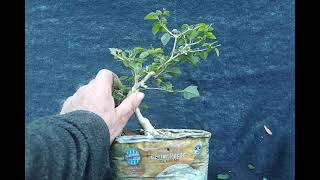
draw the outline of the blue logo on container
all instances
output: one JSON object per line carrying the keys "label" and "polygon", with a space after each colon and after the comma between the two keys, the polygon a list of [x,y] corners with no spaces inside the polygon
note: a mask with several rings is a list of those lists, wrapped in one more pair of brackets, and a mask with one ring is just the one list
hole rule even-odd
{"label": "blue logo on container", "polygon": [[202,149],[202,148],[200,145],[196,145],[194,149],[194,153],[197,155],[201,153]]}
{"label": "blue logo on container", "polygon": [[127,150],[127,151],[125,155],[125,159],[129,165],[133,166],[138,165],[141,159],[140,157],[140,153],[135,149],[131,149]]}

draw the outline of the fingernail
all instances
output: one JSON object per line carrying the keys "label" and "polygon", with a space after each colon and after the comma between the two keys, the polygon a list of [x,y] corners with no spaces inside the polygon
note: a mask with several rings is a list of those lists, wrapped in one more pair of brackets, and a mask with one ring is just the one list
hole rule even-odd
{"label": "fingernail", "polygon": [[137,98],[139,101],[143,101],[142,100],[144,97],[145,96],[144,93],[140,92],[138,92],[137,94]]}

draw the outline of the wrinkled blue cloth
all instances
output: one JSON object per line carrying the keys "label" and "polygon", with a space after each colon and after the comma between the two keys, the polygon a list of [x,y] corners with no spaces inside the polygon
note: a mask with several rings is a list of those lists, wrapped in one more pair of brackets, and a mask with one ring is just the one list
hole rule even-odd
{"label": "wrinkled blue cloth", "polygon": [[[216,179],[217,174],[227,173],[231,179],[252,180],[267,178],[271,180],[294,180],[295,126],[295,78],[294,10],[295,2],[288,0],[258,0],[252,1],[224,0],[175,0],[171,1],[149,0],[135,0],[101,1],[75,0],[43,1],[27,0],[25,7],[25,46],[26,86],[25,90],[26,104],[25,108],[26,123],[35,118],[58,113],[65,99],[73,94],[76,89],[93,78],[100,69],[107,68],[120,75],[129,73],[122,65],[114,61],[108,51],[109,47],[130,48],[137,46],[152,47],[161,46],[159,36],[153,36],[151,31],[152,23],[142,19],[146,14],[157,9],[167,8],[171,13],[169,20],[169,27],[174,28],[184,23],[190,24],[202,22],[212,24],[221,45],[221,56],[218,58],[213,54],[195,68],[190,65],[182,66],[183,75],[172,81],[176,89],[181,89],[192,84],[198,86],[201,96],[187,101],[180,96],[154,91],[147,92],[144,102],[151,107],[143,112],[157,128],[174,128],[203,129],[211,132],[209,174],[209,179]],[[127,125],[131,128],[138,128],[134,117]],[[273,132],[272,136],[265,133],[264,124]],[[250,170],[247,164],[252,164],[255,168]]]}

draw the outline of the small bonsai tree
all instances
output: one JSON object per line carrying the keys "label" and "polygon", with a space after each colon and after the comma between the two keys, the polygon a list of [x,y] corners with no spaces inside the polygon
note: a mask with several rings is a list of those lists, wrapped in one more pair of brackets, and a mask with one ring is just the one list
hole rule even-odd
{"label": "small bonsai tree", "polygon": [[[184,98],[188,99],[199,96],[197,86],[191,85],[182,90],[174,90],[172,84],[168,81],[169,77],[175,77],[181,74],[180,69],[176,66],[180,63],[188,62],[195,66],[200,60],[206,59],[209,53],[214,50],[217,56],[219,56],[218,42],[215,35],[213,33],[214,30],[212,26],[204,23],[200,23],[194,25],[182,24],[180,30],[174,29],[170,30],[168,27],[167,18],[169,15],[169,10],[163,9],[162,11],[158,10],[150,13],[145,16],[144,19],[150,21],[154,21],[152,31],[153,35],[161,34],[161,42],[164,47],[171,41],[173,41],[172,48],[168,49],[158,48],[149,48],[137,47],[125,50],[117,48],[108,48],[116,60],[122,62],[124,66],[131,71],[131,76],[121,76],[119,79],[116,75],[113,91],[113,95],[116,105],[120,104],[129,94],[137,91],[152,90],[159,90],[172,93],[172,92],[181,93]],[[142,127],[145,135],[156,135],[160,133],[152,125],[149,120],[142,115],[140,110],[138,107],[135,112],[135,113],[139,123]],[[151,86],[146,82],[151,79],[153,79],[153,86]]]}

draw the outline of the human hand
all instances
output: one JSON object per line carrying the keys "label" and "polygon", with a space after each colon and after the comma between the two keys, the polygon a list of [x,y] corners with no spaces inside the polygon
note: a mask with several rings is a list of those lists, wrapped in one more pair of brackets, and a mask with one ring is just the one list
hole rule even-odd
{"label": "human hand", "polygon": [[115,77],[111,71],[104,69],[100,70],[95,79],[91,80],[88,84],[83,86],[78,89],[74,95],[66,99],[61,110],[60,114],[64,114],[70,112],[78,110],[84,110],[92,112],[100,116],[104,120],[107,125],[109,129],[110,135],[110,144],[122,132],[124,127],[141,102],[144,97],[144,94],[140,92],[133,93],[129,96],[117,107],[115,107],[115,103],[112,94],[112,85]]}

